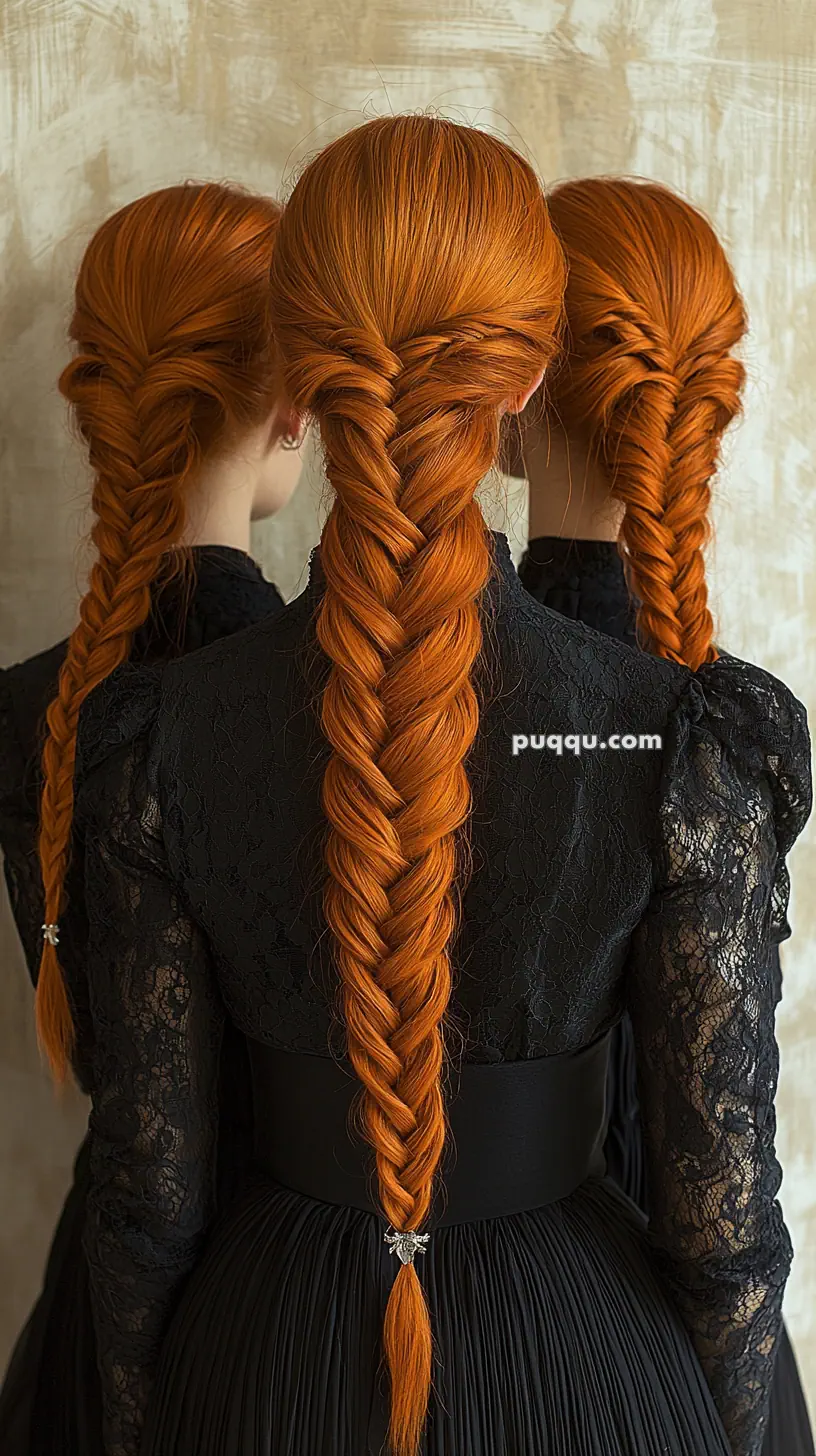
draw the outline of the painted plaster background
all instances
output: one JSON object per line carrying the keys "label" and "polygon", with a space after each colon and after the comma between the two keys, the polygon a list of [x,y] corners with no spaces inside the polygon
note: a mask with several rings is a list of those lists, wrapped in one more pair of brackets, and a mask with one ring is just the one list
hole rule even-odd
{"label": "painted plaster background", "polygon": [[[364,115],[426,107],[495,129],[524,146],[548,181],[581,173],[636,172],[665,180],[706,209],[728,243],[752,316],[747,417],[732,439],[717,496],[718,538],[711,565],[722,643],[779,673],[814,709],[816,699],[816,500],[811,459],[816,441],[816,68],[813,0],[372,0],[23,0],[0,1],[0,662],[9,663],[55,641],[70,626],[79,583],[87,481],[56,390],[74,272],[84,244],[103,216],[142,192],[185,178],[232,178],[277,193],[302,160]],[[56,1105],[36,1056],[28,985],[5,901],[0,907],[0,1366],[29,1308],[84,1117],[78,1098]],[[816,1397],[816,1144],[812,1104],[816,1072],[816,837],[813,830],[793,857],[795,940],[785,948],[779,1143],[786,1173],[782,1199],[798,1250],[786,1308],[809,1389]],[[303,488],[286,512],[258,534],[257,552],[287,594],[295,591],[317,532],[321,479],[313,461]],[[519,542],[526,528],[524,499],[511,501],[510,534]]]}

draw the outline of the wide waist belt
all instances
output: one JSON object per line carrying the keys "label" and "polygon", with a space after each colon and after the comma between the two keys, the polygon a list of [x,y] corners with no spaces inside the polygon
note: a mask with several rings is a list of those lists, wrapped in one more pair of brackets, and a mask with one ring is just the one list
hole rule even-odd
{"label": "wide waist belt", "polygon": [[[609,1036],[575,1053],[509,1063],[463,1065],[447,1102],[449,1132],[442,1167],[442,1179],[429,1222],[438,1226],[498,1217],[539,1207],[569,1195],[588,1177],[604,1174],[605,1097]],[[360,1087],[349,1064],[325,1057],[280,1051],[250,1040],[255,1114],[255,1157],[257,1166],[274,1181],[317,1200],[376,1212],[373,1153],[350,1128],[350,1115]]]}

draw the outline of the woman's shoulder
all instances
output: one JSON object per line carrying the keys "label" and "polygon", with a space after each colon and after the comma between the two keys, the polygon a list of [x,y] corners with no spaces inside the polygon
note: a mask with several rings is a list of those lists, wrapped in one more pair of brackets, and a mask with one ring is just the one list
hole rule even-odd
{"label": "woman's shoulder", "polygon": [[44,718],[49,704],[55,693],[66,648],[64,641],[0,671],[0,797],[4,802],[22,797],[27,801],[33,791],[36,802],[36,791],[30,783],[42,740]]}
{"label": "woman's shoulder", "polygon": [[757,890],[764,874],[770,873],[771,895],[770,933],[773,941],[783,940],[790,932],[787,917],[790,887],[786,858],[806,823],[812,809],[812,779],[810,745],[806,709],[785,684],[765,669],[725,653],[690,676],[670,720],[664,742],[660,804],[664,869],[670,879],[680,874],[700,884],[713,877],[724,889],[745,882],[745,864],[753,864]]}
{"label": "woman's shoulder", "polygon": [[723,651],[716,661],[700,668],[696,675],[709,723],[717,726],[723,737],[740,755],[747,765],[757,768],[764,766],[771,758],[786,759],[809,756],[810,743],[806,708],[785,683],[768,670]]}
{"label": "woman's shoulder", "polygon": [[783,852],[790,847],[806,823],[812,808],[811,746],[806,708],[786,684],[768,670],[724,652],[717,659],[690,676],[673,721],[674,733],[667,773],[681,782],[689,777],[698,786],[712,784],[721,804],[750,792],[761,782],[770,790],[778,843]]}
{"label": "woman's shoulder", "polygon": [[308,638],[312,606],[302,594],[278,611],[166,664],[162,671],[165,705],[168,711],[176,711],[180,716],[236,708],[255,696],[274,697],[286,676],[303,661],[301,650]]}
{"label": "woman's shoulder", "polygon": [[773,885],[771,926],[774,940],[786,938],[789,883],[786,858],[805,825],[812,809],[812,775],[810,742],[806,709],[782,681],[763,668],[724,653],[692,674],[672,716],[664,745],[661,813],[664,835],[673,846],[672,865],[703,866],[726,877],[729,856],[750,854],[770,836],[776,860]]}
{"label": "woman's shoulder", "polygon": [[64,640],[40,652],[0,670],[0,700],[6,721],[13,727],[14,734],[23,749],[32,752],[38,746],[42,718],[56,690],[60,669],[65,657],[67,644]]}
{"label": "woman's shoulder", "polygon": [[680,728],[689,723],[702,723],[751,771],[761,771],[776,758],[807,762],[809,743],[806,709],[784,682],[765,669],[725,652],[695,672],[683,664],[661,658],[535,601],[525,594],[516,601],[514,618],[527,640],[527,654],[532,675],[538,675],[547,689],[556,678],[577,684],[596,699],[620,706],[635,702],[661,709]]}
{"label": "woman's shoulder", "polygon": [[123,663],[89,695],[81,710],[77,743],[77,776],[79,783],[103,761],[135,739],[150,739],[154,744],[178,734],[194,742],[204,726],[229,717],[231,712],[242,714],[253,699],[260,696],[275,701],[275,685],[292,664],[294,647],[302,641],[304,619],[299,600],[278,612],[182,656],[158,663]]}
{"label": "woman's shoulder", "polygon": [[125,745],[141,738],[149,737],[160,714],[163,690],[163,675],[170,665],[148,665],[124,662],[88,695],[80,710],[76,746],[75,781],[81,787],[97,768]]}
{"label": "woman's shoulder", "polygon": [[576,701],[583,699],[627,717],[627,711],[640,718],[646,710],[650,718],[666,718],[686,689],[690,675],[688,667],[655,656],[576,617],[568,616],[531,596],[520,586],[514,594],[508,620],[514,648],[533,690],[559,703],[562,698]]}
{"label": "woman's shoulder", "polygon": [[778,779],[788,771],[795,771],[809,779],[810,759],[810,740],[806,708],[785,683],[766,669],[723,651],[714,662],[706,664],[688,675],[677,709],[678,738],[687,739],[695,730],[717,740],[745,774],[768,773]]}

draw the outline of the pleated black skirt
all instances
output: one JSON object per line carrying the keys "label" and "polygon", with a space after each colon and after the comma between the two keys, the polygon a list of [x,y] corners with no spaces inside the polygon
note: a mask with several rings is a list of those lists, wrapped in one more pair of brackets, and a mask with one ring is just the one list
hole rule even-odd
{"label": "pleated black skirt", "polygon": [[[437,1229],[417,1266],[428,1296],[436,1339],[435,1379],[423,1452],[428,1456],[730,1456],[727,1439],[687,1335],[651,1268],[642,1220],[608,1180],[591,1180],[569,1197],[533,1212]],[[386,1411],[380,1356],[381,1315],[396,1271],[378,1219],[362,1210],[323,1203],[258,1179],[216,1229],[200,1265],[187,1286],[165,1342],[141,1456],[379,1456],[385,1439]]]}
{"label": "pleated black skirt", "polygon": [[797,1362],[787,1331],[783,1328],[772,1387],[769,1420],[763,1447],[763,1456],[814,1456],[814,1442],[812,1429]]}
{"label": "pleated black skirt", "polygon": [[82,1145],[75,1164],[73,1184],[65,1203],[50,1251],[41,1294],[15,1348],[0,1393],[0,1453],[4,1456],[103,1456],[100,1389],[87,1269],[82,1243],[89,1170],[89,1151],[87,1142]]}

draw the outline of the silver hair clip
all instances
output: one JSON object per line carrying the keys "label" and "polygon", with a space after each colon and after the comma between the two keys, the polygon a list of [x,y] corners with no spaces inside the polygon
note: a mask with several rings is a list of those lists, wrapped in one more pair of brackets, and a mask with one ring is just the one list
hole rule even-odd
{"label": "silver hair clip", "polygon": [[45,941],[53,946],[57,946],[59,939],[59,927],[57,923],[44,923],[41,928],[43,932]]}
{"label": "silver hair clip", "polygon": [[414,1231],[405,1231],[392,1234],[385,1233],[384,1241],[389,1244],[391,1253],[396,1253],[403,1264],[413,1264],[416,1253],[425,1253],[430,1236],[429,1234],[419,1234]]}

